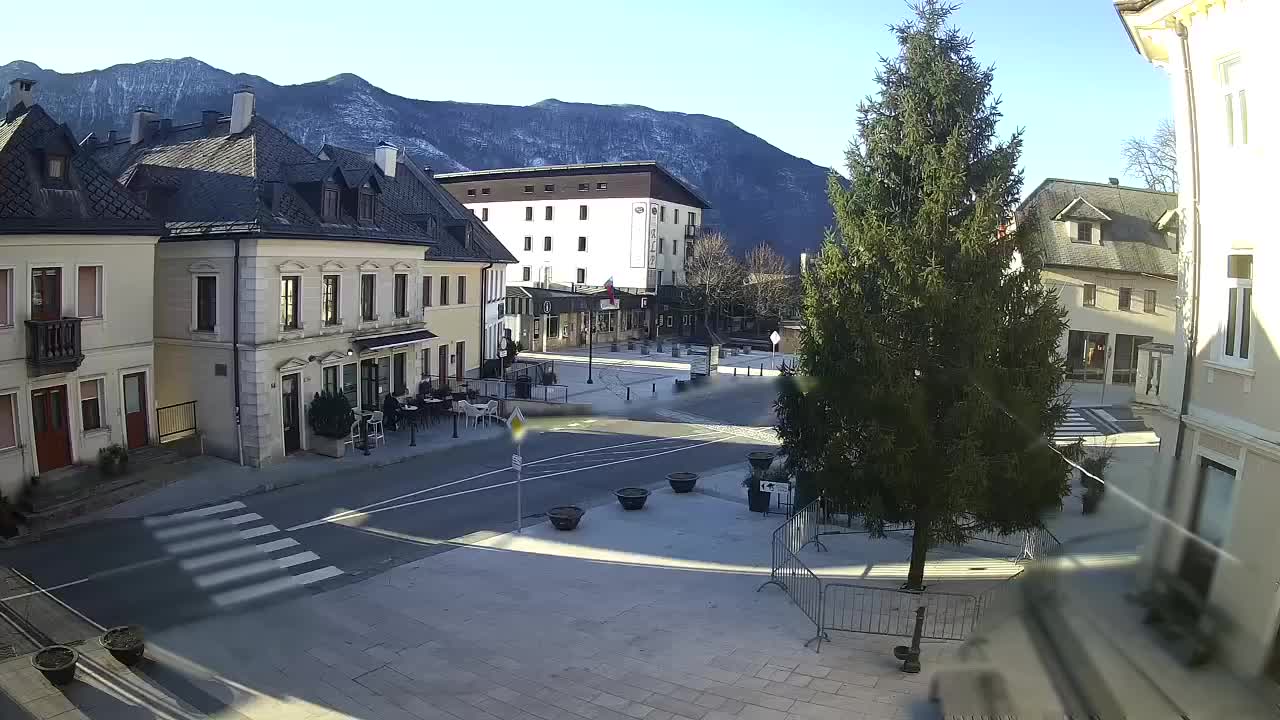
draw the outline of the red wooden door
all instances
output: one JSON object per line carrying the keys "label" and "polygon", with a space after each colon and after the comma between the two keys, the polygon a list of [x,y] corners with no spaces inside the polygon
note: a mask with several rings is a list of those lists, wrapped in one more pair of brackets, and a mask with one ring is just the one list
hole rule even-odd
{"label": "red wooden door", "polygon": [[123,379],[126,438],[127,448],[132,449],[139,448],[148,444],[147,408],[145,382],[146,374],[141,372],[125,375]]}
{"label": "red wooden door", "polygon": [[60,268],[33,268],[31,278],[31,318],[37,320],[54,320],[61,318],[61,283]]}
{"label": "red wooden door", "polygon": [[38,465],[41,473],[69,465],[71,461],[70,436],[67,409],[67,396],[66,385],[31,391],[33,425]]}

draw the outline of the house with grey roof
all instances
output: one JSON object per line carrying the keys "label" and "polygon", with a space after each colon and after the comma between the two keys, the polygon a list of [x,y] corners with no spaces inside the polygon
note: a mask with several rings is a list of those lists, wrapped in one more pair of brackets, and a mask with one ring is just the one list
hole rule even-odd
{"label": "house with grey roof", "polygon": [[76,142],[68,127],[50,116],[35,100],[35,81],[20,79],[11,82],[0,124],[0,494],[12,500],[24,491],[29,480],[75,464],[96,462],[98,450],[114,443],[137,449],[156,442],[154,376],[152,264],[162,226]]}
{"label": "house with grey roof", "polygon": [[1067,363],[1071,380],[1132,384],[1137,376],[1138,348],[1147,343],[1172,343],[1178,271],[1176,194],[1123,186],[1117,182],[1099,183],[1048,178],[1032,191],[1015,211],[1014,228],[1033,235],[1043,258],[1042,281],[1056,290],[1067,312],[1068,330],[1059,344]]}
{"label": "house with grey roof", "polygon": [[127,137],[86,138],[82,144],[166,225],[156,256],[156,392],[161,405],[193,403],[208,451],[255,466],[323,445],[303,422],[307,402],[320,390],[340,391],[357,408],[378,409],[388,395],[400,397],[417,391],[423,379],[445,386],[476,375],[483,360],[496,352],[498,321],[487,316],[504,295],[502,267],[514,260],[474,216],[452,203],[427,172],[393,146],[383,144],[367,154],[330,146],[313,153],[257,113],[252,88],[235,91],[229,116],[211,109],[196,122],[176,124],[143,107],[134,112]]}

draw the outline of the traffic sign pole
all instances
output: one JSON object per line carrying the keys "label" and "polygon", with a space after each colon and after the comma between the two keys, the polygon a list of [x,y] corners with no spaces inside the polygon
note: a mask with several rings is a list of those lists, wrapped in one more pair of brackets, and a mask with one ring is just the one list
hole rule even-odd
{"label": "traffic sign pole", "polygon": [[516,521],[517,533],[522,534],[523,503],[522,500],[522,466],[521,445],[517,443],[517,451],[514,458],[517,462],[514,463],[517,474],[516,489],[516,495],[517,499],[516,508]]}

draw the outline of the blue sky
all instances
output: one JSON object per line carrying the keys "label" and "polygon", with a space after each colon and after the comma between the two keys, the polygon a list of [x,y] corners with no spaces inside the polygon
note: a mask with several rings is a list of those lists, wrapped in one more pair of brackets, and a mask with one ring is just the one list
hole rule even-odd
{"label": "blue sky", "polygon": [[[854,130],[857,103],[873,90],[877,55],[895,51],[887,26],[908,14],[907,4],[898,0],[650,0],[643,2],[386,0],[371,2],[164,2],[148,13],[149,0],[123,5],[71,1],[58,3],[58,15],[76,21],[59,24],[57,32],[6,32],[3,62],[20,58],[66,73],[152,58],[192,56],[229,71],[254,73],[280,84],[300,83],[350,71],[391,92],[415,98],[526,105],[546,98],[595,103],[626,103],[722,117],[789,152],[824,166],[839,165]],[[996,90],[1004,99],[1005,133],[1022,126],[1026,131],[1024,162],[1027,190],[1048,175],[1098,181],[1122,175],[1121,142],[1130,135],[1147,135],[1171,112],[1167,78],[1135,53],[1109,0],[967,0],[953,21],[974,37],[978,58],[996,66]]]}

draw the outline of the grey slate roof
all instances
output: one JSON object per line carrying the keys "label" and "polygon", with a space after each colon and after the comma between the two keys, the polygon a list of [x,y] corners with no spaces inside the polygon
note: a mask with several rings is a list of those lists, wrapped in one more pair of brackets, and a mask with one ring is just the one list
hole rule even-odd
{"label": "grey slate roof", "polygon": [[[0,232],[61,232],[160,235],[163,229],[143,207],[78,145],[67,127],[57,123],[38,104],[28,108],[20,105],[12,112],[0,115]],[[47,149],[69,156],[66,180],[60,187],[44,187],[44,154]]]}
{"label": "grey slate roof", "polygon": [[[1099,183],[1049,178],[1028,195],[1014,214],[1019,231],[1035,234],[1047,265],[1151,274],[1177,278],[1177,260],[1175,241],[1155,226],[1166,212],[1177,206],[1177,196],[1171,193]],[[1067,223],[1053,220],[1077,198],[1081,198],[1112,219],[1099,221],[1102,226],[1102,245],[1076,243],[1067,235]],[[1077,203],[1073,215],[1084,206]]]}
{"label": "grey slate roof", "polygon": [[[387,177],[374,165],[372,153],[363,153],[333,145],[325,145],[320,153],[348,172],[371,172],[380,180],[383,201],[406,218],[417,219],[433,216],[438,219],[441,227],[437,239],[438,245],[431,255],[444,259],[476,259],[491,260],[498,263],[516,263],[516,259],[489,229],[437,182],[420,169],[411,156],[403,151],[397,151],[397,169],[394,177]],[[470,224],[472,228],[472,245],[467,247],[443,229],[449,224]]]}

